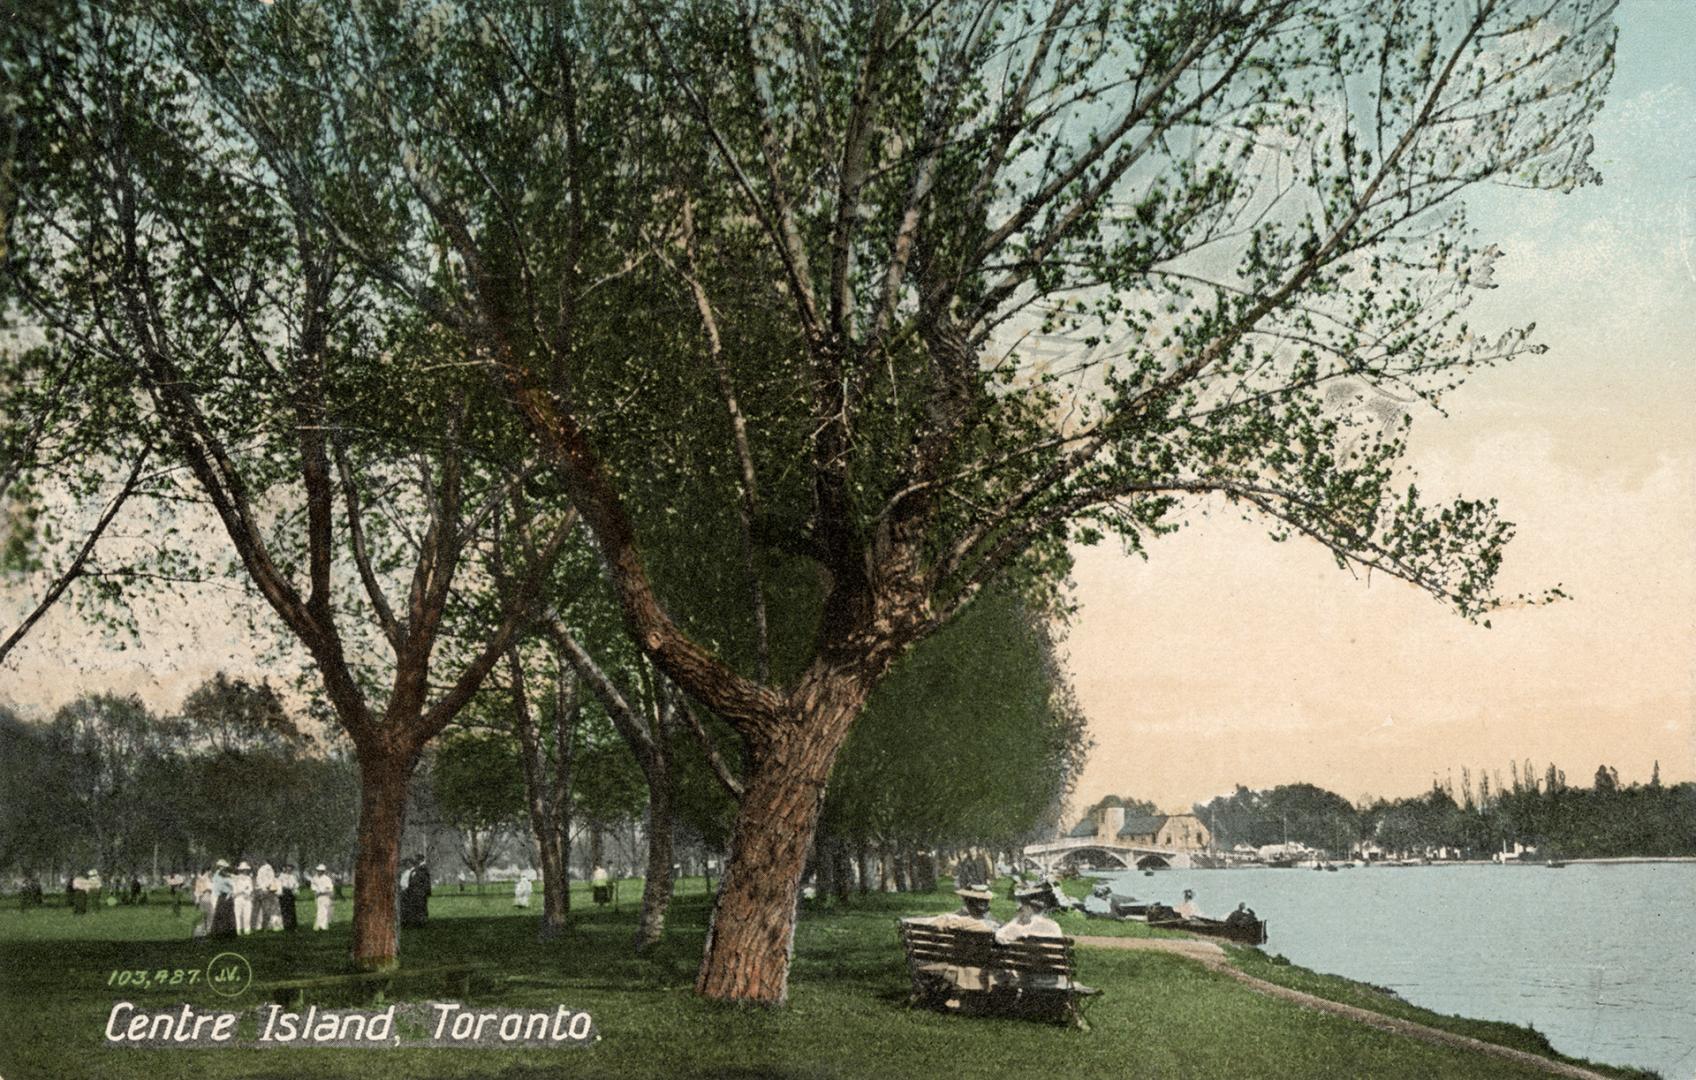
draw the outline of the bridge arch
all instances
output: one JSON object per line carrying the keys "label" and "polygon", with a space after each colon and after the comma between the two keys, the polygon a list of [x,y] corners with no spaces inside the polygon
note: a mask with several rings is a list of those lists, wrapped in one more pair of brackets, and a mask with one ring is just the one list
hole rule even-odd
{"label": "bridge arch", "polygon": [[1135,867],[1140,870],[1169,869],[1171,865],[1170,861],[1162,855],[1150,853],[1144,855],[1136,860]]}
{"label": "bridge arch", "polygon": [[1078,863],[1087,862],[1099,866],[1110,862],[1124,869],[1131,869],[1131,863],[1127,853],[1103,847],[1077,847],[1058,855],[1057,861]]}

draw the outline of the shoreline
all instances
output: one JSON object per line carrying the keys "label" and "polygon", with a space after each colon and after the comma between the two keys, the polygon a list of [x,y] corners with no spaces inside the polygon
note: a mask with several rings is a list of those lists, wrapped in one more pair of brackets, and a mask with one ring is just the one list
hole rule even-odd
{"label": "shoreline", "polygon": [[1242,984],[1257,993],[1330,1014],[1403,1037],[1504,1059],[1549,1073],[1579,1080],[1609,1080],[1608,1075],[1573,1063],[1484,1040],[1297,990],[1251,975],[1232,963],[1228,952],[1216,942],[1191,939],[1130,938],[1080,935],[1072,938],[1077,945],[1087,948],[1161,952],[1186,958]]}

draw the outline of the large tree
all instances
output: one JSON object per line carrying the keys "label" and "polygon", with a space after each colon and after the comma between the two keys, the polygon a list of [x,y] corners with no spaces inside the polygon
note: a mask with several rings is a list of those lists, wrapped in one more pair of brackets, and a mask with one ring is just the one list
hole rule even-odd
{"label": "large tree", "polygon": [[[1504,602],[1492,587],[1511,528],[1488,501],[1428,502],[1401,464],[1412,406],[1435,405],[1472,370],[1530,349],[1526,330],[1483,336],[1463,316],[1495,253],[1469,231],[1459,198],[1480,183],[1563,189],[1592,180],[1587,129],[1611,70],[1611,0],[1206,0],[852,4],[441,5],[393,2],[166,7],[172,100],[219,177],[260,177],[282,216],[335,252],[380,302],[425,317],[493,378],[596,538],[629,632],[666,675],[743,736],[744,788],[697,987],[716,999],[783,1001],[796,890],[833,763],[868,695],[896,658],[1009,574],[1034,582],[1064,570],[1066,545],[1114,533],[1136,552],[1196,506],[1223,505],[1324,545],[1341,565],[1404,580],[1477,619]],[[697,535],[720,576],[749,578],[747,623],[764,619],[759,550],[810,573],[813,619],[785,665],[734,647],[675,589],[677,535]],[[711,436],[718,465],[685,479],[699,514],[668,518],[655,476]],[[110,156],[117,189],[148,160]],[[215,231],[221,207],[191,220]]]}
{"label": "large tree", "polygon": [[[8,292],[20,320],[125,394],[128,404],[112,431],[138,437],[174,466],[168,498],[191,504],[223,534],[224,544],[202,548],[164,530],[149,539],[205,570],[230,568],[310,660],[318,692],[353,743],[360,771],[361,795],[353,928],[353,959],[364,968],[396,963],[395,887],[409,779],[424,747],[468,702],[541,603],[537,589],[574,525],[569,511],[534,520],[527,557],[507,556],[513,586],[492,616],[456,637],[457,584],[501,542],[492,525],[510,490],[534,472],[482,377],[456,364],[466,347],[405,310],[379,306],[332,232],[285,211],[288,162],[238,159],[226,125],[201,107],[172,28],[123,3],[71,5],[6,55],[22,93],[16,216],[9,221]],[[319,129],[327,113],[311,91],[270,101],[269,118],[297,138]]]}

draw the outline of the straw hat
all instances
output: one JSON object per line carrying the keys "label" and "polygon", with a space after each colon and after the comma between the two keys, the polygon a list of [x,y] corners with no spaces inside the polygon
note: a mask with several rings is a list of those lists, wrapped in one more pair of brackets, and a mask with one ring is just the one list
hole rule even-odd
{"label": "straw hat", "polygon": [[242,860],[235,869],[244,871],[251,869],[250,865],[246,860]]}
{"label": "straw hat", "polygon": [[327,872],[326,865],[321,863],[316,865],[315,870],[317,872]]}
{"label": "straw hat", "polygon": [[968,885],[954,890],[957,895],[968,899],[993,900],[993,894],[987,886],[979,885]]}

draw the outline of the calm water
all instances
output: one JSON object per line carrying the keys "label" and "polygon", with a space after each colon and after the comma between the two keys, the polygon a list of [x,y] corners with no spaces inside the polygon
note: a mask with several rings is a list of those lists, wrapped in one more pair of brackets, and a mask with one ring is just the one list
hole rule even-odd
{"label": "calm water", "polygon": [[1409,1001],[1434,1011],[1535,1026],[1560,1051],[1606,1063],[1654,1069],[1670,1080],[1696,1079],[1696,863],[1615,865],[1394,867],[1356,868],[1332,873],[1287,869],[1133,872],[1110,877],[1118,893],[1177,905],[1185,888],[1194,888],[1200,912],[1220,918],[1243,900],[1269,923],[1267,949],[1302,966],[1388,987]]}

